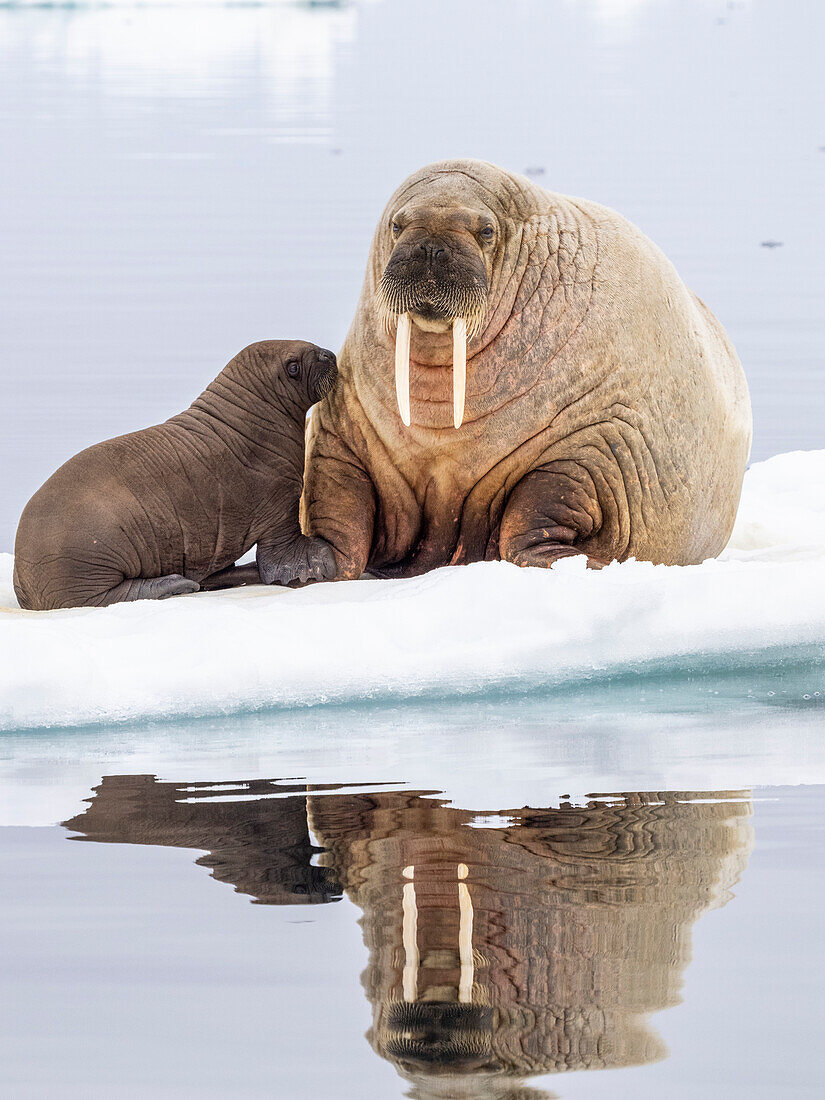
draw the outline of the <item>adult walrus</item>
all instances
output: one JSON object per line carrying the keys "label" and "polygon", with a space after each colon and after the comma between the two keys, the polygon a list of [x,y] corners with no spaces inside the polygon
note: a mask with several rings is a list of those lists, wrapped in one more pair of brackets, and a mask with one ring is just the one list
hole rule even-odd
{"label": "adult walrus", "polygon": [[720,553],[732,529],[751,440],[750,402],[742,368],[722,327],[703,303],[684,286],[670,262],[637,228],[604,206],[543,191],[529,180],[478,160],[450,160],[418,170],[393,195],[376,229],[357,312],[339,358],[340,383],[315,411],[310,431],[303,509],[304,528],[332,543],[341,579],[369,571],[381,576],[416,575],[437,566],[500,558],[522,565],[548,566],[565,555],[586,554],[593,565],[632,557],[667,564],[692,564]]}
{"label": "adult walrus", "polygon": [[18,526],[15,550],[14,588],[23,609],[44,610],[166,597],[197,591],[202,581],[212,588],[233,584],[231,564],[257,543],[257,566],[233,572],[269,583],[331,579],[336,568],[329,545],[301,534],[297,509],[303,481],[306,410],[335,385],[336,363],[333,353],[300,341],[264,341],[249,346],[236,356],[187,410],[159,425],[93,445],[65,463],[28,502]]}

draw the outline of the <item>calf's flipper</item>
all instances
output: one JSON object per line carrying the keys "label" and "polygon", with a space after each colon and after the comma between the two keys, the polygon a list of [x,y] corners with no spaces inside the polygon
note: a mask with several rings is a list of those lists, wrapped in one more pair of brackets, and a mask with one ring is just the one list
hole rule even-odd
{"label": "calf's flipper", "polygon": [[157,578],[139,578],[127,579],[95,597],[83,601],[91,606],[108,606],[116,603],[150,599],[165,599],[175,596],[189,594],[199,591],[200,586],[197,582],[177,573]]}

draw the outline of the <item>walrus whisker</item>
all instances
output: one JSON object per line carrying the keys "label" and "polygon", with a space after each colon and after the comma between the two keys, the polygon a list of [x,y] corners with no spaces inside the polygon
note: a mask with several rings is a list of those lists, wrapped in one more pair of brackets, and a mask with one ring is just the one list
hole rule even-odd
{"label": "walrus whisker", "polygon": [[486,312],[486,289],[479,285],[457,287],[453,285],[440,286],[436,289],[428,288],[426,298],[422,297],[421,287],[414,281],[404,282],[391,272],[385,271],[378,288],[378,303],[384,325],[389,330],[394,319],[403,314],[420,312],[423,301],[443,315],[445,321],[452,321],[458,317],[466,318],[470,339],[480,331]]}
{"label": "walrus whisker", "polygon": [[335,376],[328,374],[323,377],[316,386],[316,396],[319,401],[333,390],[335,383]]}

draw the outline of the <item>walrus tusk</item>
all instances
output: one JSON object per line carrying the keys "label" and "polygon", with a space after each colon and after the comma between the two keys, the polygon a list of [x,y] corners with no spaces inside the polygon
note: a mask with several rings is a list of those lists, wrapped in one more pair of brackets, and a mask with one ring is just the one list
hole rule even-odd
{"label": "walrus tusk", "polygon": [[466,320],[462,317],[456,317],[453,323],[453,402],[454,426],[457,430],[463,422],[466,390],[466,361],[467,327]]}
{"label": "walrus tusk", "polygon": [[459,936],[460,978],[458,998],[460,1003],[465,1004],[472,1003],[472,992],[474,980],[474,961],[472,941],[473,933],[473,907],[468,887],[463,880],[467,878],[469,871],[466,864],[460,863],[457,869],[460,919]]}
{"label": "walrus tusk", "polygon": [[395,357],[395,379],[397,403],[401,419],[405,426],[409,427],[411,422],[410,415],[409,375],[410,367],[410,345],[411,323],[409,314],[405,313],[398,316],[397,327]]}
{"label": "walrus tusk", "polygon": [[[409,382],[410,372],[410,355],[411,321],[408,313],[398,315],[395,354],[395,382],[397,403],[401,419],[405,426],[409,427],[411,422]],[[463,423],[466,391],[466,365],[467,323],[465,318],[457,317],[453,323],[453,412],[454,426],[457,430]]]}

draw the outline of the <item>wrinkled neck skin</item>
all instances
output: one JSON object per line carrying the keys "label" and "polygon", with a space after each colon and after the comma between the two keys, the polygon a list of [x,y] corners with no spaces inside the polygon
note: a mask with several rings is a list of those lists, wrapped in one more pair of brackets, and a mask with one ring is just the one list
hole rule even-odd
{"label": "wrinkled neck skin", "polygon": [[[596,228],[573,202],[548,194],[528,181],[485,165],[478,165],[478,180],[450,170],[419,174],[391,199],[377,229],[356,317],[340,357],[341,391],[351,388],[377,434],[390,451],[406,454],[419,448],[433,456],[463,454],[497,418],[506,418],[508,436],[517,444],[535,433],[535,389],[552,355],[562,348],[581,320],[589,304],[596,261]],[[497,223],[499,236],[494,254],[487,263],[488,289],[485,317],[477,334],[468,341],[466,410],[460,430],[453,427],[452,362],[452,331],[426,331],[412,318],[410,361],[411,427],[402,425],[396,403],[394,373],[396,322],[387,326],[378,287],[394,246],[387,228],[394,209],[421,190],[439,187],[439,178],[459,178],[461,188],[455,201],[470,198],[474,206],[486,208]],[[548,424],[546,403],[540,418]],[[484,173],[495,173],[486,187]],[[553,326],[547,326],[547,313],[553,314]]]}
{"label": "wrinkled neck skin", "polygon": [[219,440],[240,463],[256,472],[266,472],[274,481],[296,486],[299,495],[302,486],[306,411],[309,404],[300,388],[290,389],[252,354],[234,358],[186,411],[173,419],[191,429],[208,434]]}

